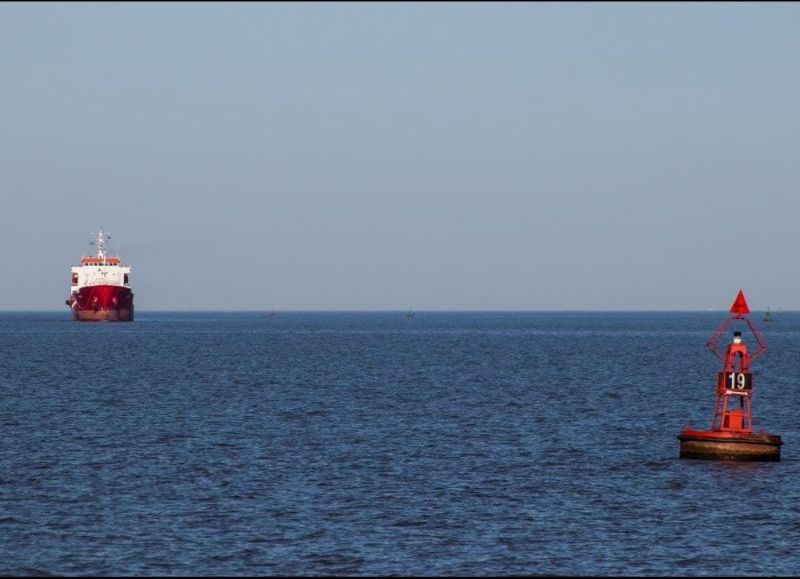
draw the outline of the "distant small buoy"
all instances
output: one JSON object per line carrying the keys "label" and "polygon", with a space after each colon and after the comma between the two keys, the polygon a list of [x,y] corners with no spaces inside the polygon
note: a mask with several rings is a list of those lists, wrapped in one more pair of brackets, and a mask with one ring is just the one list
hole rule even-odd
{"label": "distant small buoy", "polygon": [[[707,347],[723,362],[722,370],[717,374],[716,399],[715,411],[710,430],[697,430],[688,426],[683,429],[678,437],[680,444],[680,458],[692,458],[726,460],[780,461],[781,436],[761,432],[753,433],[752,428],[752,412],[751,401],[754,389],[753,375],[750,370],[750,364],[767,350],[766,342],[754,324],[747,316],[750,312],[741,289],[730,309],[729,315],[706,343]],[[733,333],[733,339],[724,351],[717,347],[720,336],[735,319],[746,323],[756,339],[757,347],[751,356],[739,330]]]}

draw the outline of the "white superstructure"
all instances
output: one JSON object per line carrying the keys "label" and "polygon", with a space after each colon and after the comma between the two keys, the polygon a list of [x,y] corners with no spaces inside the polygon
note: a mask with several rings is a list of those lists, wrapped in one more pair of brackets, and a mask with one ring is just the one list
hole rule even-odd
{"label": "white superstructure", "polygon": [[96,256],[90,256],[82,257],[80,265],[71,268],[71,277],[72,293],[76,293],[80,289],[87,286],[108,285],[130,288],[129,275],[131,270],[130,266],[122,266],[119,257],[110,257],[106,255],[106,243],[111,237],[102,228],[96,232],[96,241],[91,243],[98,245],[98,252]]}

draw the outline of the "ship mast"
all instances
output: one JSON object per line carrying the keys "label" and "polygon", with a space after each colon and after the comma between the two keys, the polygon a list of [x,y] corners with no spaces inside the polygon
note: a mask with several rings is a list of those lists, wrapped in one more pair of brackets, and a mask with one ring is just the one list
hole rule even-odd
{"label": "ship mast", "polygon": [[112,238],[102,227],[95,233],[96,237],[96,241],[90,242],[90,245],[97,245],[98,249],[97,257],[105,261],[106,256],[105,253],[105,243]]}

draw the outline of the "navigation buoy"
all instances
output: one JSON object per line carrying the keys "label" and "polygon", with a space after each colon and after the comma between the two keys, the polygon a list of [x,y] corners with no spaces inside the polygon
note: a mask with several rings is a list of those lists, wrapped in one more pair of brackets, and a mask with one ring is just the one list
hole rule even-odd
{"label": "navigation buoy", "polygon": [[[696,430],[688,426],[683,429],[678,437],[680,441],[680,458],[690,458],[730,460],[780,461],[781,436],[752,431],[752,409],[751,402],[754,391],[754,379],[749,365],[766,351],[767,345],[762,335],[747,315],[750,311],[742,291],[740,290],[730,309],[730,313],[705,344],[724,364],[717,376],[715,412],[710,430]],[[732,340],[723,351],[717,344],[722,334],[736,320],[745,322],[755,338],[757,346],[751,355],[740,331],[734,331]]]}

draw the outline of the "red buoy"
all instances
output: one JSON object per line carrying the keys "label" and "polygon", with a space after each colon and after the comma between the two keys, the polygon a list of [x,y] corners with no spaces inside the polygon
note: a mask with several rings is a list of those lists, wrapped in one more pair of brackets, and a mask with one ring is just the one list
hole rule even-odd
{"label": "red buoy", "polygon": [[[741,289],[730,309],[729,315],[705,344],[719,358],[723,365],[717,376],[715,409],[710,430],[696,430],[688,426],[684,428],[679,436],[681,458],[700,458],[726,460],[746,460],[779,461],[782,442],[780,436],[752,431],[752,398],[754,391],[753,375],[750,369],[751,363],[766,351],[767,346],[763,337],[747,315],[750,311]],[[717,345],[722,334],[737,319],[746,323],[755,338],[757,346],[751,355],[740,331],[733,332],[733,339],[724,350]]]}

